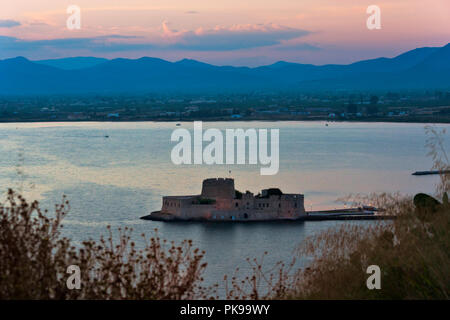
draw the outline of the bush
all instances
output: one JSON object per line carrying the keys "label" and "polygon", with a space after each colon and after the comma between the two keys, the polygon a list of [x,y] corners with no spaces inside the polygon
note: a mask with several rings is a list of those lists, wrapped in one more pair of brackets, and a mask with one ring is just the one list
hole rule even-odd
{"label": "bush", "polygon": [[[273,270],[264,271],[262,260],[248,260],[254,272],[243,280],[236,276],[231,278],[231,286],[227,287],[227,298],[232,299],[450,299],[450,206],[442,204],[437,211],[425,211],[427,215],[413,207],[412,198],[397,199],[397,206],[388,201],[387,214],[397,213],[397,218],[391,221],[372,222],[368,225],[345,224],[338,228],[332,228],[315,236],[306,239],[298,248],[296,256],[301,259],[307,258],[311,261],[305,268],[293,269],[295,260],[289,265],[278,263]],[[369,290],[365,284],[370,275],[365,272],[370,265],[378,265],[381,270],[381,290]],[[378,197],[378,201],[392,200],[397,197],[384,195]]]}
{"label": "bush", "polygon": [[[226,276],[226,296],[231,299],[450,299],[450,206],[447,195],[450,185],[450,174],[441,173],[441,183],[437,187],[440,202],[422,194],[417,195],[413,201],[412,197],[403,197],[398,194],[384,194],[352,197],[352,201],[360,204],[369,203],[384,210],[385,214],[397,216],[394,220],[370,224],[366,226],[347,224],[309,238],[299,245],[297,254],[299,258],[309,257],[312,262],[305,268],[294,270],[295,259],[289,264],[278,263],[270,270],[262,271],[263,260],[248,260],[254,273],[241,281],[237,276],[232,277],[230,287]],[[192,241],[183,241],[180,245],[170,244],[156,236],[148,240],[143,235],[146,245],[143,250],[138,250],[130,239],[131,229],[120,229],[117,244],[113,240],[111,228],[107,239],[102,237],[98,242],[91,240],[83,242],[79,248],[72,245],[70,240],[61,236],[61,222],[69,210],[69,203],[65,200],[55,207],[55,218],[47,218],[48,211],[41,212],[38,202],[30,203],[9,189],[6,202],[0,205],[0,299],[179,299],[212,298],[208,293],[217,287],[205,288],[201,286],[201,275],[207,264],[202,262],[204,253],[192,247]],[[439,133],[433,129],[427,129],[433,136],[428,141],[436,168],[443,172],[450,167]],[[66,270],[69,265],[77,265],[81,270],[81,290],[69,290],[66,285],[67,275]],[[366,285],[368,276],[366,272],[368,265],[378,265],[381,270],[381,290],[369,290]]]}
{"label": "bush", "polygon": [[[448,299],[450,292],[450,238],[448,230],[450,230],[450,208],[446,207],[436,212],[425,221],[415,210],[411,211],[408,203],[405,208],[405,214],[397,217],[392,223],[381,223],[367,227],[351,225],[346,225],[311,238],[300,248],[299,253],[305,255],[311,255],[314,259],[308,269],[300,270],[296,276],[296,280],[286,297],[301,299]],[[366,272],[368,265],[378,265],[381,270],[381,290],[367,290],[366,281],[369,276]]]}
{"label": "bush", "polygon": [[[429,154],[435,162],[433,168],[442,172],[440,176],[441,180],[436,189],[438,197],[442,199],[442,203],[425,194],[419,194],[414,197],[403,197],[398,194],[380,194],[376,195],[348,197],[347,201],[351,199],[354,205],[370,204],[383,209],[385,215],[393,215],[397,218],[391,221],[372,222],[368,225],[345,224],[338,228],[333,228],[305,240],[298,248],[297,255],[300,259],[307,257],[312,261],[306,268],[292,270],[292,263],[289,267],[279,264],[274,272],[268,274],[261,271],[263,263],[253,260],[253,275],[242,280],[232,277],[228,298],[237,299],[245,298],[284,299],[450,299],[450,207],[447,194],[450,187],[450,175],[445,171],[450,169],[449,160],[445,152],[443,137],[444,131],[440,132],[432,127],[427,127]],[[369,265],[378,265],[381,271],[381,290],[369,290],[365,284],[369,275],[366,271]]]}
{"label": "bush", "polygon": [[[202,263],[204,252],[194,249],[191,241],[184,241],[178,246],[156,237],[147,240],[143,234],[146,245],[144,249],[138,250],[130,239],[131,229],[120,229],[117,243],[113,241],[111,228],[107,239],[102,237],[98,242],[91,240],[83,242],[79,248],[72,245],[70,240],[61,236],[61,222],[69,210],[69,204],[64,198],[62,204],[55,206],[55,218],[48,218],[46,209],[43,213],[37,202],[29,203],[19,195],[9,189],[6,202],[0,205],[0,299],[189,299],[206,297],[208,290],[200,286],[202,273],[206,267],[206,263]],[[68,290],[66,283],[70,274],[65,273],[70,265],[77,265],[81,271],[81,290]]]}

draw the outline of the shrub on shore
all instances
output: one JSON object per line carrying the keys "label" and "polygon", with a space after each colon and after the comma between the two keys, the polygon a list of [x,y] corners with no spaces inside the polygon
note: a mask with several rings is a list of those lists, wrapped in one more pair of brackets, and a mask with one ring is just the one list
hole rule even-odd
{"label": "shrub on shore", "polygon": [[[263,271],[261,260],[249,260],[254,273],[245,279],[231,278],[231,286],[226,288],[226,294],[228,299],[450,299],[450,206],[447,194],[450,184],[450,175],[442,172],[437,191],[440,201],[434,200],[425,195],[418,195],[415,199],[389,194],[376,195],[355,199],[363,203],[369,202],[378,207],[386,209],[384,213],[397,216],[393,221],[364,225],[346,224],[338,228],[332,228],[308,239],[299,245],[297,256],[302,259],[308,257],[311,261],[306,268],[294,270],[294,262],[287,265],[280,263],[271,271]],[[148,240],[144,249],[138,250],[130,239],[130,229],[119,230],[118,241],[114,241],[110,228],[108,239],[83,241],[81,248],[73,246],[70,240],[61,236],[61,221],[70,209],[67,200],[56,206],[54,218],[48,218],[46,211],[42,212],[37,202],[30,203],[9,189],[6,202],[0,205],[0,299],[193,299],[212,298],[208,290],[201,286],[201,275],[207,265],[202,262],[204,253],[193,248],[191,241],[184,241],[178,246],[155,237]],[[450,169],[450,165],[438,133],[430,129],[434,136],[429,139],[430,153],[435,162],[435,168],[443,172]],[[76,265],[83,271],[81,290],[69,290],[66,285],[67,269],[69,265]],[[378,265],[381,271],[381,289],[369,290],[366,285],[368,275],[366,271],[369,265]]]}
{"label": "shrub on shore", "polygon": [[[297,258],[303,259],[307,257],[311,261],[307,267],[295,270],[280,264],[275,272],[268,274],[262,272],[262,265],[255,260],[252,275],[242,280],[237,277],[233,277],[227,296],[231,299],[252,298],[275,299],[450,299],[450,206],[447,195],[450,185],[450,174],[446,173],[450,168],[450,163],[445,151],[443,140],[444,131],[440,132],[432,127],[427,127],[429,155],[434,161],[433,169],[441,171],[440,182],[437,186],[436,192],[441,202],[423,194],[418,194],[414,199],[396,194],[383,194],[354,197],[353,202],[358,205],[369,203],[379,208],[383,208],[385,214],[394,215],[397,219],[377,223],[371,222],[367,225],[345,224],[338,228],[335,227],[307,239],[298,246]],[[366,271],[371,264],[379,266],[381,273],[381,289],[369,290],[366,284],[369,275]]]}
{"label": "shrub on shore", "polygon": [[[404,205],[404,214],[399,216],[391,223],[382,223],[368,227],[352,225],[346,225],[311,238],[298,250],[301,254],[314,256],[313,263],[305,270],[300,270],[296,282],[286,297],[299,299],[448,299],[450,294],[450,214],[450,208],[446,206],[435,212],[424,220],[418,211],[411,208],[409,202]],[[376,265],[380,267],[381,273],[381,289],[369,290],[366,285],[366,281],[369,276],[366,271],[369,265]]]}
{"label": "shrub on shore", "polygon": [[[38,202],[29,203],[10,189],[5,203],[0,204],[0,299],[189,299],[206,297],[206,289],[200,286],[202,273],[207,266],[202,261],[204,253],[192,247],[192,241],[184,241],[179,245],[169,243],[157,237],[145,239],[146,246],[140,250],[136,249],[134,242],[130,240],[131,229],[119,229],[118,241],[113,240],[111,228],[107,239],[102,237],[99,241],[90,240],[82,243],[81,247],[74,247],[69,239],[61,236],[62,220],[69,210],[69,203],[64,199],[62,204],[56,206],[55,218],[48,218],[48,211],[41,211]],[[66,283],[69,276],[66,269],[73,264],[81,269],[81,289],[69,290]]]}
{"label": "shrub on shore", "polygon": [[[305,268],[293,269],[291,265],[278,264],[276,270],[264,272],[262,262],[255,260],[249,261],[253,269],[252,274],[244,279],[234,276],[227,292],[228,299],[450,299],[450,204],[441,204],[437,210],[424,212],[414,207],[412,199],[406,198],[395,203],[387,213],[396,212],[397,218],[388,222],[384,221],[377,223],[371,222],[367,225],[355,224],[344,224],[308,238],[300,244],[296,253],[298,259],[308,258],[311,262]],[[368,277],[367,268],[372,265],[379,266],[381,273],[381,289],[369,290],[366,284]],[[394,198],[384,195],[380,198],[390,199]]]}

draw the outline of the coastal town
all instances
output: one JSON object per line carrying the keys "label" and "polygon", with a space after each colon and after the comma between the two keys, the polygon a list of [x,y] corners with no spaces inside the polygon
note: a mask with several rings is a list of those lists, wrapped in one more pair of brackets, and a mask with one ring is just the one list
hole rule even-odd
{"label": "coastal town", "polygon": [[399,122],[435,122],[446,123],[450,122],[450,91],[432,91],[434,92],[398,93],[393,92],[381,93],[271,93],[188,95],[176,94],[125,95],[43,96],[0,96],[0,122],[67,121],[183,121],[202,120],[209,121],[266,120],[315,120],[338,121],[376,121]]}

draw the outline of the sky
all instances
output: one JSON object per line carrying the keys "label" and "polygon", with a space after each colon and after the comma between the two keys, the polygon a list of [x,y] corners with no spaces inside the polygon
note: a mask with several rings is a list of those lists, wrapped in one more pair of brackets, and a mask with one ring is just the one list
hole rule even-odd
{"label": "sky", "polygon": [[[279,60],[320,65],[329,63],[346,64],[365,59],[381,57],[392,57],[417,47],[442,46],[450,42],[450,0],[235,0],[23,0],[5,1],[0,2],[0,59],[22,56],[34,60],[81,56],[137,58],[145,56],[156,57],[171,61],[190,58],[218,65],[254,66],[270,64]],[[380,9],[381,29],[368,30],[366,22],[370,15],[366,11],[370,5],[377,5]],[[71,14],[66,11],[71,4],[80,7],[80,29],[67,28],[67,21]]]}

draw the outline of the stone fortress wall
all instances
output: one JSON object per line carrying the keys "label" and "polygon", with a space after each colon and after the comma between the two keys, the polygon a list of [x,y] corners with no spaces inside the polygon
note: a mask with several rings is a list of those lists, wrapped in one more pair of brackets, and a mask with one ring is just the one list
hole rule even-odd
{"label": "stone fortress wall", "polygon": [[[223,220],[227,221],[240,220],[244,221],[253,220],[286,219],[290,219],[297,218],[305,214],[304,203],[304,196],[301,194],[284,194],[279,191],[279,194],[271,194],[267,191],[271,189],[263,190],[262,196],[254,196],[252,192],[247,192],[238,198],[234,188],[234,180],[227,178],[220,178],[216,179],[207,179],[203,181],[202,190],[201,195],[185,196],[171,196],[163,197],[163,203],[161,213],[169,214],[181,219],[198,219]],[[215,200],[214,203],[200,203],[200,200]]]}
{"label": "stone fortress wall", "polygon": [[210,179],[206,179],[203,181],[202,188],[201,196],[205,198],[218,199],[233,199],[235,196],[235,192],[234,179],[228,178],[214,178]]}

